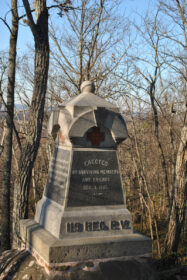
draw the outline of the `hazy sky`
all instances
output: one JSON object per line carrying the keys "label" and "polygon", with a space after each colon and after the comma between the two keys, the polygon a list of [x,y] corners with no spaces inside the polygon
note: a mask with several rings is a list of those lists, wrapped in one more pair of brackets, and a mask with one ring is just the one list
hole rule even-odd
{"label": "hazy sky", "polygon": [[[136,12],[141,13],[145,12],[151,3],[158,2],[155,0],[122,0],[122,4],[120,13],[125,13],[126,16],[130,17]],[[19,26],[18,47],[18,52],[27,50],[26,49],[26,47],[28,43],[33,44],[33,40],[31,32],[30,33],[29,27],[26,27],[21,21],[21,25]],[[9,43],[9,31],[2,21],[0,21],[0,35],[1,41],[0,46],[0,50],[4,50],[8,49]],[[8,14],[7,13],[10,9],[11,4],[11,0],[1,0],[0,13],[0,17],[5,18],[6,13],[7,14],[7,20],[10,25],[11,15],[10,11]],[[19,15],[20,15],[24,12],[23,8]],[[20,4],[23,1],[19,1]]]}

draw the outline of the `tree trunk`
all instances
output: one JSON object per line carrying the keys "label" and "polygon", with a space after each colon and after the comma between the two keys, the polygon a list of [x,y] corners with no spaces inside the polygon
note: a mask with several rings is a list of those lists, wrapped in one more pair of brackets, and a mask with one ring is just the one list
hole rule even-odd
{"label": "tree trunk", "polygon": [[173,202],[171,206],[171,213],[169,219],[168,229],[168,233],[165,240],[165,252],[169,253],[170,252],[177,252],[179,244],[181,232],[184,225],[185,224],[187,199],[187,123],[185,119],[185,123],[181,133],[181,140],[179,146],[176,163],[176,180],[175,185]]}
{"label": "tree trunk", "polygon": [[44,114],[45,98],[46,94],[48,73],[49,61],[49,52],[48,29],[48,11],[46,5],[46,0],[36,0],[35,3],[36,16],[37,20],[35,25],[32,16],[30,6],[28,0],[23,0],[29,24],[33,34],[35,42],[35,63],[34,84],[32,101],[30,111],[30,118],[28,127],[29,127],[28,137],[24,146],[21,153],[19,164],[19,171],[15,187],[14,200],[14,236],[16,239],[19,238],[19,220],[24,219],[28,217],[28,201],[30,186],[32,175],[32,170],[37,154],[40,143]]}
{"label": "tree trunk", "polygon": [[14,105],[14,95],[15,79],[16,57],[16,52],[18,29],[18,21],[17,0],[11,0],[12,25],[11,30],[9,46],[9,54],[8,77],[8,88],[7,95],[6,118],[6,122],[4,140],[3,162],[2,171],[3,176],[2,177],[2,188],[1,211],[2,211],[1,218],[1,251],[10,249],[10,197],[11,181],[10,183],[11,175],[12,149],[12,137],[13,127]]}

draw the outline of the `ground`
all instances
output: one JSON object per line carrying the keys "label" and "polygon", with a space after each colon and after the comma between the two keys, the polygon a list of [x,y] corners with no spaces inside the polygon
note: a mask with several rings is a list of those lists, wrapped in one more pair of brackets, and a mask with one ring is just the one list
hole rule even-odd
{"label": "ground", "polygon": [[0,257],[0,280],[10,280],[8,279],[17,280],[187,280],[187,266],[180,266],[171,268],[167,270],[158,270],[158,263],[150,258],[136,258],[128,260],[122,261],[109,261],[104,263],[100,263],[97,269],[93,270],[93,262],[86,262],[82,264],[79,268],[72,270],[72,267],[66,267],[60,276],[56,274],[47,275],[43,267],[39,266],[33,256],[28,253],[30,252],[23,250],[24,251],[16,250],[10,250],[3,253]]}

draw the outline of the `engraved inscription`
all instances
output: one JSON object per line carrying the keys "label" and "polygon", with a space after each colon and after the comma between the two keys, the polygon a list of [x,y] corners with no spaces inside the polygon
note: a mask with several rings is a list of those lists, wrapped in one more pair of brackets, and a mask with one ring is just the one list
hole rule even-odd
{"label": "engraved inscription", "polygon": [[72,167],[70,179],[70,182],[67,207],[71,207],[82,206],[111,205],[115,205],[124,204],[122,187],[116,151],[109,151],[105,152],[95,151],[75,151],[73,157]]}
{"label": "engraved inscription", "polygon": [[66,227],[68,233],[81,232],[86,232],[102,231],[115,230],[113,231],[120,230],[124,230],[131,229],[130,222],[129,220],[123,220],[119,221],[113,220],[108,223],[108,224],[104,221],[89,221],[83,222],[85,223],[75,222],[67,223]]}
{"label": "engraved inscription", "polygon": [[112,222],[111,220],[111,229],[115,230],[126,229],[131,229],[130,225],[130,221],[129,220],[125,220],[117,221],[113,220]]}
{"label": "engraved inscription", "polygon": [[111,229],[114,230],[120,230],[120,222],[118,221],[111,221]]}
{"label": "engraved inscription", "polygon": [[55,148],[53,156],[49,170],[48,177],[45,190],[44,195],[50,199],[62,205],[64,201],[64,194],[67,181],[68,173],[69,170],[70,152],[67,150],[56,148]]}

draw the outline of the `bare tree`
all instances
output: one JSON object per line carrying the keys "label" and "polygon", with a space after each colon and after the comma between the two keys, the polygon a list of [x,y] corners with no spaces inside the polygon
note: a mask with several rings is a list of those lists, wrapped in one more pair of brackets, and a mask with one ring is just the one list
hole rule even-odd
{"label": "bare tree", "polygon": [[35,44],[35,54],[34,77],[34,81],[32,101],[29,114],[29,132],[25,143],[22,149],[19,162],[19,171],[15,185],[14,204],[14,231],[15,237],[19,236],[19,218],[27,218],[28,214],[28,200],[32,170],[36,157],[40,142],[44,113],[45,97],[46,93],[48,72],[49,60],[49,51],[48,28],[48,10],[46,6],[46,0],[35,0],[36,23],[34,20],[31,11],[30,5],[28,0],[23,0],[23,2],[25,9],[29,25],[33,35]]}
{"label": "bare tree", "polygon": [[26,21],[29,26],[34,38],[35,47],[34,70],[33,91],[32,98],[29,110],[29,116],[28,127],[25,140],[22,146],[19,162],[19,170],[14,188],[14,199],[13,222],[13,229],[15,241],[19,241],[19,220],[28,217],[28,203],[30,187],[32,176],[32,171],[36,158],[40,144],[44,114],[45,103],[47,87],[49,60],[49,46],[48,25],[49,9],[54,8],[60,9],[60,13],[65,10],[67,11],[72,9],[71,5],[71,1],[65,1],[63,2],[56,0],[54,5],[47,7],[46,0],[37,0],[33,1],[36,21],[32,14],[33,11],[28,0],[23,0],[23,4],[26,12],[27,19]]}
{"label": "bare tree", "polygon": [[181,233],[183,228],[185,224],[187,205],[186,207],[187,199],[187,153],[186,149],[187,143],[187,119],[185,114],[184,125],[181,134],[181,140],[180,142],[176,160],[176,176],[171,208],[169,220],[168,229],[165,241],[165,252],[177,252],[178,250]]}
{"label": "bare tree", "polygon": [[160,6],[162,10],[169,18],[171,23],[176,25],[177,31],[178,29],[180,35],[177,37],[175,31],[169,30],[160,31],[162,38],[164,38],[169,42],[175,43],[177,47],[177,52],[172,49],[166,48],[167,55],[171,59],[168,59],[168,64],[174,72],[179,74],[178,77],[178,91],[183,92],[183,104],[185,104],[184,111],[184,120],[181,132],[180,140],[176,158],[175,167],[175,174],[171,196],[171,201],[169,215],[168,227],[167,234],[165,240],[165,252],[169,253],[172,252],[177,252],[179,244],[181,233],[184,226],[186,217],[187,189],[187,157],[186,153],[187,135],[187,121],[186,117],[187,113],[187,94],[187,76],[186,61],[187,39],[187,30],[186,11],[186,7],[185,0],[173,0],[168,2],[164,2],[160,1]]}
{"label": "bare tree", "polygon": [[10,181],[11,177],[12,150],[12,139],[13,129],[14,107],[14,96],[15,80],[16,58],[17,37],[18,33],[18,21],[17,0],[11,0],[12,27],[10,29],[9,57],[8,72],[8,84],[6,110],[6,122],[4,140],[3,164],[2,169],[3,173],[2,184],[2,189],[1,212],[1,251],[5,250],[10,249],[10,193],[11,185]]}
{"label": "bare tree", "polygon": [[109,97],[114,94],[115,82],[113,78],[113,74],[118,68],[125,52],[121,47],[127,26],[124,17],[121,21],[120,15],[118,18],[116,12],[118,7],[119,1],[98,0],[91,0],[87,1],[83,0],[77,0],[76,5],[81,9],[76,9],[70,14],[66,12],[66,16],[62,18],[62,24],[67,27],[63,31],[58,29],[52,22],[50,25],[50,36],[53,42],[51,54],[51,62],[52,70],[49,79],[49,98],[56,90],[56,96],[59,91],[62,100],[80,93],[80,86],[83,80],[93,80],[96,85],[96,93],[100,90],[105,97]]}
{"label": "bare tree", "polygon": [[[181,233],[185,223],[186,203],[186,158],[185,149],[186,141],[185,122],[181,122],[182,116],[186,115],[186,60],[185,56],[187,47],[186,44],[186,13],[184,1],[168,0],[170,1],[159,1],[158,8],[152,16],[150,11],[141,20],[142,25],[139,24],[135,25],[136,33],[135,40],[132,40],[132,48],[128,52],[123,62],[123,67],[120,68],[121,71],[116,73],[118,81],[120,81],[122,86],[121,95],[128,94],[136,105],[141,103],[141,109],[137,106],[131,114],[136,120],[137,124],[140,128],[133,130],[133,135],[140,150],[135,157],[134,164],[137,183],[143,186],[141,190],[142,199],[149,203],[153,229],[152,230],[159,237],[158,233],[159,227],[153,224],[161,217],[165,222],[167,234],[162,250],[159,250],[159,245],[157,241],[157,246],[159,253],[166,252],[177,251],[181,237]],[[151,143],[146,143],[146,148],[142,147],[146,137],[140,138],[142,127],[146,121],[152,132],[150,139]],[[147,200],[143,189],[147,180],[151,200]],[[143,120],[139,123],[138,116],[144,114]],[[142,158],[142,164],[138,163],[138,158]],[[159,191],[155,194],[157,187]],[[152,150],[151,155],[148,149]],[[152,115],[149,113],[152,109]]]}

